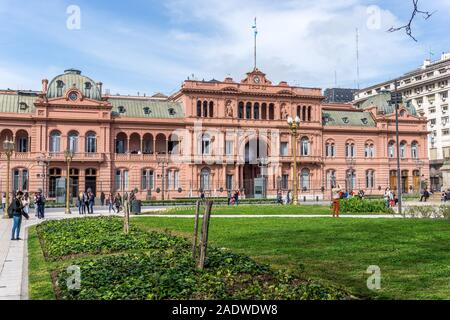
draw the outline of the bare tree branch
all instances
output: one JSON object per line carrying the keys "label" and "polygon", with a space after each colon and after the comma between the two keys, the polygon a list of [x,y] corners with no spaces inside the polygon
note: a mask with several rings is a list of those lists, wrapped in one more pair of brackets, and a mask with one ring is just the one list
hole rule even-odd
{"label": "bare tree branch", "polygon": [[419,0],[412,0],[414,8],[409,21],[406,25],[399,27],[392,27],[387,31],[390,32],[394,32],[399,31],[403,29],[405,29],[406,34],[410,37],[415,41],[417,42],[417,40],[412,34],[412,24],[417,14],[421,14],[423,16],[424,20],[428,20],[436,11],[430,13],[429,11],[423,11],[419,10],[418,6]]}

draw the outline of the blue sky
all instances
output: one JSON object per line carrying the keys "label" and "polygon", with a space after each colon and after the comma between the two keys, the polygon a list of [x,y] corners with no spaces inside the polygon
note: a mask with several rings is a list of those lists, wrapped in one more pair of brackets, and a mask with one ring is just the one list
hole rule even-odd
{"label": "blue sky", "polygon": [[[184,79],[193,74],[198,79],[223,79],[229,75],[239,82],[253,66],[253,36],[251,26],[256,15],[258,19],[258,67],[275,83],[284,80],[294,85],[324,88],[334,86],[336,70],[338,87],[356,87],[355,28],[360,29],[360,82],[362,87],[383,81],[420,66],[431,50],[435,53],[433,59],[438,59],[441,53],[450,50],[450,37],[448,33],[448,17],[450,13],[450,0],[420,0],[421,8],[437,12],[426,22],[419,15],[414,24],[414,34],[419,41],[415,43],[402,32],[386,33],[390,27],[401,25],[408,19],[412,8],[411,0],[370,1],[366,0],[192,0],[186,0],[73,1],[0,0],[0,88],[27,89],[40,89],[41,79],[54,77],[68,68],[77,68],[115,93],[128,94],[161,92],[169,94],[177,90]],[[66,11],[71,4],[80,7],[80,29],[72,30],[66,26],[69,15]]]}

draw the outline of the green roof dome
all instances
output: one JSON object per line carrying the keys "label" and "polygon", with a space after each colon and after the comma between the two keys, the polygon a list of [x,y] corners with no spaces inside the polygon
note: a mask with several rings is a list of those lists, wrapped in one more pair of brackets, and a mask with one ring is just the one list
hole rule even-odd
{"label": "green roof dome", "polygon": [[68,69],[63,72],[65,73],[56,77],[49,83],[48,88],[46,95],[48,99],[64,96],[67,91],[71,88],[75,87],[82,92],[85,97],[90,99],[97,100],[101,100],[101,94],[99,89],[96,83],[91,78],[81,75],[81,70],[72,69]]}
{"label": "green roof dome", "polygon": [[[395,113],[395,106],[390,103],[391,96],[389,91],[383,91],[378,94],[369,98],[365,101],[364,101],[360,107],[362,109],[372,108],[370,107],[376,106],[379,114],[383,114],[387,115]],[[403,107],[408,111],[408,113],[414,116],[417,116],[417,111],[413,104],[409,100],[407,104],[403,103]]]}

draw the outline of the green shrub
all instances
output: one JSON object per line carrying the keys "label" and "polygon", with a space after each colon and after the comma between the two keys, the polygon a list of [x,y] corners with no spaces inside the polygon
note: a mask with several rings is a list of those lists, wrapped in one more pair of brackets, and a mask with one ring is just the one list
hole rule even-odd
{"label": "green shrub", "polygon": [[128,250],[159,248],[167,248],[177,246],[183,246],[188,247],[189,243],[183,239],[166,234],[154,232],[148,233],[132,227],[128,235],[123,233],[123,220],[116,217],[103,217],[95,218],[88,217],[84,218],[68,219],[53,221],[46,221],[37,226],[36,230],[42,246],[44,254],[48,260],[57,260],[71,255],[109,253]]}
{"label": "green shrub", "polygon": [[385,202],[381,200],[361,200],[358,198],[352,198],[348,199],[344,199],[340,201],[341,209],[341,213],[384,213],[393,214],[394,212],[392,208],[387,208]]}

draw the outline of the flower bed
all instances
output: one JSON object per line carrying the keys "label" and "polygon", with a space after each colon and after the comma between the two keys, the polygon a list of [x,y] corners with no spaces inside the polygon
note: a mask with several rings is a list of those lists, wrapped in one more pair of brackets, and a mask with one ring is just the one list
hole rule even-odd
{"label": "flower bed", "polygon": [[177,245],[183,246],[187,248],[190,245],[183,239],[172,236],[168,234],[154,232],[148,233],[135,228],[131,228],[130,234],[126,235],[122,232],[123,228],[123,219],[111,217],[90,218],[85,218],[69,219],[54,221],[46,221],[37,226],[37,233],[39,237],[44,254],[47,260],[54,260],[63,259],[73,255],[79,255],[109,253],[117,252],[127,250],[150,249],[155,248],[165,248]]}
{"label": "flower bed", "polygon": [[[147,233],[138,229],[134,230],[127,236],[122,233],[122,220],[117,218],[81,218],[46,222],[38,227],[38,235],[47,258],[55,261],[52,276],[57,299],[78,300],[104,300],[183,299],[345,299],[350,297],[346,291],[304,279],[301,274],[284,271],[274,271],[267,265],[258,263],[251,258],[228,251],[209,246],[204,270],[196,270],[189,243],[186,239],[165,233],[154,232]],[[69,265],[80,267],[81,285],[77,290],[68,289],[67,282],[73,274],[66,271]]]}

